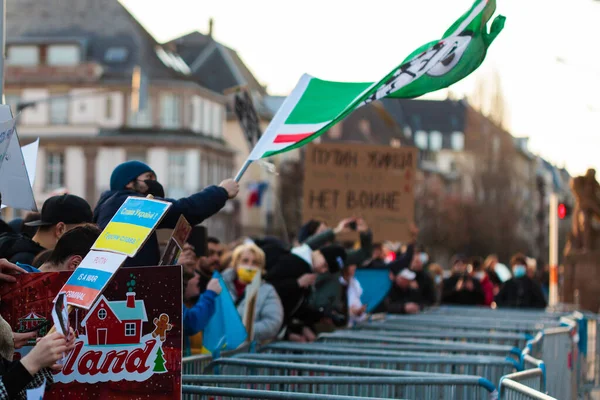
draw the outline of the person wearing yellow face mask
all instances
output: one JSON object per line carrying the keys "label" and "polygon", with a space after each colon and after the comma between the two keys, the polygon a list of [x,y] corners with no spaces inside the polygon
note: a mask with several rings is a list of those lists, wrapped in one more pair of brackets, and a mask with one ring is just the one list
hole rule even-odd
{"label": "person wearing yellow face mask", "polygon": [[[235,248],[232,255],[231,267],[222,272],[223,279],[241,317],[243,317],[246,299],[246,289],[258,273],[262,276],[265,272],[265,254],[259,247],[252,243],[245,243]],[[262,281],[259,289],[255,307],[254,339],[260,342],[275,339],[283,323],[284,313],[280,298],[272,285]]]}

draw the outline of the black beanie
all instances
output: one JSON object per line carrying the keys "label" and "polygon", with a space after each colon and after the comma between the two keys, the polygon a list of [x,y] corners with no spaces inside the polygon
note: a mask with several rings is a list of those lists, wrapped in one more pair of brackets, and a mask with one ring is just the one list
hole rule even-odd
{"label": "black beanie", "polygon": [[329,245],[318,250],[322,253],[327,263],[328,267],[330,273],[336,273],[343,268],[346,258],[346,252],[344,248],[338,245]]}

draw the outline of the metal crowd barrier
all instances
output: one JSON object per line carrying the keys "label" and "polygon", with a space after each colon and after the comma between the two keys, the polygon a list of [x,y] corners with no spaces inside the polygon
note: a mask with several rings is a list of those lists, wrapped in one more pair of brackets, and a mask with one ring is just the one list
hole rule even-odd
{"label": "metal crowd barrier", "polygon": [[502,382],[502,391],[499,398],[502,400],[559,400],[540,392],[535,390],[525,385],[510,379],[507,379]]}
{"label": "metal crowd barrier", "polygon": [[284,375],[270,376],[209,375],[200,376],[183,376],[183,384],[189,385],[216,386],[230,388],[300,393],[341,395],[356,398],[369,397],[374,398],[447,399],[465,400],[476,399],[497,399],[496,387],[486,380],[475,376],[439,376],[425,375],[409,377],[395,376],[287,376]]}
{"label": "metal crowd barrier", "polygon": [[186,398],[195,399],[200,399],[206,396],[212,397],[217,395],[221,400],[234,398],[255,399],[278,399],[317,400],[348,400],[352,399],[363,400],[375,399],[380,400],[380,398],[332,395],[322,395],[311,393],[298,393],[277,391],[265,390],[241,389],[226,388],[203,386],[197,386],[183,385],[183,393]]}
{"label": "metal crowd barrier", "polygon": [[409,371],[444,374],[455,374],[481,376],[492,382],[499,382],[504,375],[511,374],[519,369],[519,363],[512,359],[497,357],[475,356],[444,356],[422,357],[363,356],[349,355],[325,355],[303,354],[299,355],[279,354],[242,354],[235,357],[247,359],[277,361],[351,367],[382,369],[400,371]]}
{"label": "metal crowd barrier", "polygon": [[392,349],[391,345],[402,345],[393,349],[398,350],[409,350],[411,345],[413,350],[418,348],[421,351],[432,351],[437,353],[445,351],[448,352],[468,352],[474,354],[479,354],[490,355],[493,353],[503,355],[507,355],[513,353],[520,354],[519,348],[514,346],[463,341],[460,342],[431,339],[393,337],[393,336],[370,334],[361,332],[347,331],[339,331],[333,333],[323,334],[319,336],[318,341],[324,343],[340,343],[349,346],[354,346],[358,343],[372,342],[386,345],[386,347]]}
{"label": "metal crowd barrier", "polygon": [[452,344],[441,346],[433,346],[429,344],[374,343],[357,339],[339,343],[332,343],[329,341],[312,343],[308,344],[283,342],[271,344],[260,349],[259,352],[286,354],[293,354],[301,352],[305,353],[371,355],[376,356],[382,355],[397,356],[420,356],[425,357],[443,355],[478,355],[507,357],[511,354],[519,358],[521,353],[520,349],[511,346],[485,345],[473,347],[460,343]]}
{"label": "metal crowd barrier", "polygon": [[373,335],[400,338],[402,337],[413,338],[417,336],[421,339],[433,339],[449,341],[468,341],[474,343],[486,343],[504,345],[509,345],[520,348],[523,348],[532,337],[531,335],[521,333],[503,332],[477,331],[476,332],[470,331],[463,332],[451,331],[444,329],[430,329],[417,334],[413,331],[406,331],[401,326],[395,325],[387,325],[377,324],[362,326],[352,331]]}
{"label": "metal crowd barrier", "polygon": [[600,338],[598,334],[599,318],[596,314],[558,311],[490,309],[463,307],[440,307],[418,315],[391,315],[382,320],[359,324],[356,328],[320,335],[316,343],[296,343],[276,342],[261,347],[258,353],[229,354],[229,358],[212,359],[206,356],[185,357],[184,364],[184,397],[200,395],[222,398],[345,398],[470,399],[548,399],[574,400],[600,386]]}

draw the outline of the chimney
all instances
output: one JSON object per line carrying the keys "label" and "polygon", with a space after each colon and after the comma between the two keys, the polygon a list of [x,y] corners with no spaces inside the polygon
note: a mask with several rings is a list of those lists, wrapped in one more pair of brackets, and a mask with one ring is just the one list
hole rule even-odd
{"label": "chimney", "polygon": [[213,18],[210,18],[209,21],[209,29],[208,36],[211,37],[213,36],[213,28],[214,22]]}
{"label": "chimney", "polygon": [[127,308],[135,308],[135,297],[136,293],[134,292],[130,292],[126,293],[126,297],[127,295],[126,304]]}

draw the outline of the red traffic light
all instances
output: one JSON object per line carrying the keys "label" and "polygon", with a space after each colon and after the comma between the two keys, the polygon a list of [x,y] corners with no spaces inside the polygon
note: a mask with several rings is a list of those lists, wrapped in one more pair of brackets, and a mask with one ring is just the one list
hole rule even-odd
{"label": "red traffic light", "polygon": [[567,215],[567,208],[565,204],[564,203],[560,203],[557,210],[559,219],[565,219]]}

